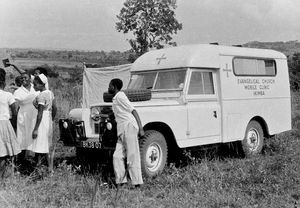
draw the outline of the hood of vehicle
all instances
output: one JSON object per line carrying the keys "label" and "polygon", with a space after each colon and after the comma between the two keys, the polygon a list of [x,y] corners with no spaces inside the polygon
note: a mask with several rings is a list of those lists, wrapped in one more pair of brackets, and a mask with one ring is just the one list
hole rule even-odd
{"label": "hood of vehicle", "polygon": [[181,103],[179,99],[152,99],[148,101],[134,102],[132,102],[133,106],[137,107],[141,107],[156,106],[165,106],[180,105]]}

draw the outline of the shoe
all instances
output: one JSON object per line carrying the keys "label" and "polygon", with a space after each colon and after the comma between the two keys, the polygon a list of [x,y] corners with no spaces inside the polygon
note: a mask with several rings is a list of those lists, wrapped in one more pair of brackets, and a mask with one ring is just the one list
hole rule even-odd
{"label": "shoe", "polygon": [[140,190],[141,186],[140,184],[136,184],[138,185],[134,185],[129,188],[131,190]]}

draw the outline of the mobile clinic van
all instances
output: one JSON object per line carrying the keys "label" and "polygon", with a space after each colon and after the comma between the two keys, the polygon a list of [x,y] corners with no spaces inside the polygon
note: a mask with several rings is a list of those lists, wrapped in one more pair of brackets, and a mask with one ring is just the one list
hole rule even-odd
{"label": "mobile clinic van", "polygon": [[[183,148],[211,144],[239,141],[246,156],[256,155],[261,152],[265,138],[291,129],[291,111],[289,77],[286,57],[277,51],[269,50],[202,44],[169,48],[148,52],[136,60],[131,67],[131,77],[126,91],[145,89],[150,91],[151,97],[133,103],[140,116],[146,135],[140,139],[140,143],[142,170],[145,176],[152,176],[160,172],[165,166],[169,153],[174,151],[175,147]],[[80,132],[98,132],[97,139],[93,138],[87,134],[73,134],[73,140],[78,148],[92,148],[105,149],[105,142],[115,136],[114,120],[111,116],[111,101],[92,104],[88,110],[90,116],[74,115],[70,114],[70,119],[61,120],[61,136],[66,136],[65,132],[72,130]],[[80,123],[81,130],[69,126]]]}

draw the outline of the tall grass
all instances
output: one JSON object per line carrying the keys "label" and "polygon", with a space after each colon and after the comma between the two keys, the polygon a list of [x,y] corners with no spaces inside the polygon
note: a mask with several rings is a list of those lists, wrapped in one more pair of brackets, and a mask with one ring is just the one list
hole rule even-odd
{"label": "tall grass", "polygon": [[[122,207],[202,207],[217,208],[266,207],[275,208],[290,207],[295,208],[300,207],[300,118],[300,93],[293,93],[292,97],[293,123],[293,130],[279,135],[267,141],[262,155],[250,159],[234,157],[195,157],[188,152],[183,160],[190,161],[178,167],[172,163],[161,175],[151,179],[145,179],[145,183],[140,190],[130,190],[128,186],[118,189],[103,184],[101,170],[94,174],[83,171],[81,166],[72,164],[65,158],[58,159],[54,175],[50,176],[46,175],[43,179],[34,182],[28,176],[15,175],[2,181],[0,185],[0,207]],[[58,117],[65,117],[71,108],[80,107],[81,92],[75,91],[73,86],[52,82],[51,87],[55,86],[54,91],[59,109]]]}
{"label": "tall grass", "polygon": [[62,118],[67,118],[70,111],[71,110],[75,108],[79,108],[81,107],[82,99],[82,85],[80,85],[76,83],[72,83],[65,81],[61,79],[54,78],[50,78],[49,82],[50,90],[52,90],[54,94],[56,102],[57,108],[57,115],[56,115],[54,128],[53,135],[53,139],[55,143],[59,139],[59,135],[58,120]]}
{"label": "tall grass", "polygon": [[75,108],[79,108],[81,107],[82,99],[82,85],[81,85],[77,83],[72,83],[59,79],[55,78],[51,78],[49,82],[50,87],[54,94],[56,99],[56,103],[58,108],[58,112],[57,117],[67,117],[70,110]]}
{"label": "tall grass", "polygon": [[[230,158],[203,160],[193,159],[191,163],[179,168],[172,165],[161,175],[153,179],[145,179],[145,185],[139,190],[129,190],[128,186],[118,190],[101,184],[100,174],[78,174],[80,167],[69,165],[65,161],[59,164],[52,177],[47,176],[42,180],[34,182],[23,176],[16,175],[2,182],[0,196],[0,206],[13,207],[90,207],[93,199],[93,207],[209,207],[213,208],[228,207],[296,207],[300,197],[300,158],[298,133],[292,132],[281,135],[275,139],[275,143],[283,144],[280,149],[271,146],[266,149],[264,155],[251,159]],[[95,189],[96,180],[100,181]]]}

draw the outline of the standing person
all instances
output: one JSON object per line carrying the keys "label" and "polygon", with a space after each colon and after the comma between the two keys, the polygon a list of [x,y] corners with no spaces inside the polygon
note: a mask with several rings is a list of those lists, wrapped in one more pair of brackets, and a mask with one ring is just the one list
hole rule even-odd
{"label": "standing person", "polygon": [[[32,78],[32,83],[34,78],[34,77],[39,76],[41,74],[45,75],[47,78],[48,80],[48,72],[46,68],[42,67],[38,67],[34,69],[33,74],[31,78]],[[50,122],[50,131],[51,135],[48,137],[52,138],[53,137],[52,132],[53,134],[53,122]],[[48,90],[49,90],[49,83],[47,80],[47,83],[45,85],[45,89]],[[49,142],[51,142],[50,147],[52,144],[52,140]],[[51,119],[54,120],[54,118]],[[51,114],[52,116],[52,111]]]}
{"label": "standing person", "polygon": [[0,177],[3,177],[4,174],[6,169],[5,164],[7,161],[7,159],[20,153],[20,145],[17,140],[16,137],[14,130],[9,120],[10,119],[9,110],[11,110],[12,121],[16,121],[16,113],[15,100],[12,94],[8,92],[4,91],[5,83],[5,77],[6,73],[5,73],[4,69],[0,68]]}
{"label": "standing person", "polygon": [[33,104],[38,111],[35,125],[32,133],[33,143],[32,147],[32,151],[36,153],[36,161],[38,166],[42,164],[45,157],[46,157],[48,164],[49,171],[52,171],[50,164],[49,151],[52,138],[51,126],[52,118],[54,118],[56,113],[56,106],[53,93],[45,88],[45,86],[48,82],[47,78],[44,74],[40,74],[34,78],[33,84],[36,91],[40,91],[40,93],[33,102]]}
{"label": "standing person", "polygon": [[[32,83],[34,78],[34,77],[39,76],[41,74],[45,75],[48,80],[48,70],[46,68],[42,67],[38,67],[34,69],[33,74],[31,78],[32,78]],[[50,129],[49,131],[51,135],[48,137],[51,138],[53,137],[53,122],[50,122]],[[47,83],[45,85],[45,89],[48,90],[49,90],[49,83],[47,80]],[[52,147],[52,138],[50,141],[50,147]],[[51,151],[54,151],[54,149],[50,148]],[[52,155],[52,152],[49,154]],[[52,115],[52,111],[50,114]],[[51,119],[54,120],[54,118]]]}
{"label": "standing person", "polygon": [[19,109],[17,119],[17,138],[21,145],[22,154],[20,154],[19,158],[21,162],[26,157],[26,153],[27,149],[32,151],[32,143],[33,145],[32,133],[34,126],[36,122],[37,112],[36,108],[34,107],[32,103],[33,101],[39,93],[35,91],[33,87],[30,79],[30,75],[28,73],[24,73],[23,75],[22,73],[22,86],[19,88],[14,92],[14,96],[19,106]]}
{"label": "standing person", "polygon": [[131,180],[132,184],[137,187],[143,183],[142,175],[141,170],[140,153],[139,149],[138,136],[144,136],[144,132],[139,116],[137,112],[131,104],[124,92],[120,91],[123,85],[122,80],[118,79],[111,79],[108,90],[110,93],[114,95],[112,108],[116,119],[117,125],[118,140],[117,142],[115,151],[113,155],[113,163],[117,186],[118,186],[127,182],[124,160],[125,156],[127,159],[127,166],[128,170]]}
{"label": "standing person", "polygon": [[19,106],[19,109],[17,119],[17,138],[21,145],[21,150],[23,151],[19,154],[18,158],[18,162],[22,165],[24,165],[20,167],[28,168],[24,160],[30,155],[30,151],[32,151],[32,143],[33,145],[32,133],[35,123],[37,114],[37,110],[35,108],[32,103],[35,98],[39,93],[35,91],[31,82],[29,73],[23,73],[21,77],[22,83],[21,87],[20,87],[14,92],[14,96]]}

